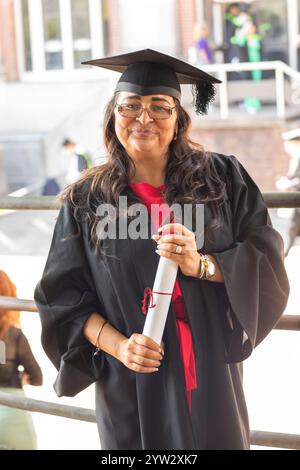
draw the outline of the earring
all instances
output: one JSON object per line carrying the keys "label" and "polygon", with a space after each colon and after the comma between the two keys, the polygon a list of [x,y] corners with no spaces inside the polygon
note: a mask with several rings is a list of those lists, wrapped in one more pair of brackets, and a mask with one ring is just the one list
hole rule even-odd
{"label": "earring", "polygon": [[173,139],[174,140],[176,140],[177,139],[178,129],[177,127],[176,129],[175,135]]}

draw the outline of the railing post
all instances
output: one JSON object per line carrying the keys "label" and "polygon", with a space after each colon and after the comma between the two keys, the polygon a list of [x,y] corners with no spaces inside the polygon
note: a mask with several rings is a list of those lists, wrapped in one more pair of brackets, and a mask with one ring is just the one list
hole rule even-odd
{"label": "railing post", "polygon": [[228,96],[227,72],[227,70],[225,69],[220,72],[220,78],[222,81],[222,85],[221,83],[219,88],[220,98],[220,115],[221,119],[227,119],[229,115]]}
{"label": "railing post", "polygon": [[285,116],[285,99],[284,78],[284,73],[282,68],[280,64],[275,70],[276,90],[276,99],[277,117],[280,118],[284,118]]}

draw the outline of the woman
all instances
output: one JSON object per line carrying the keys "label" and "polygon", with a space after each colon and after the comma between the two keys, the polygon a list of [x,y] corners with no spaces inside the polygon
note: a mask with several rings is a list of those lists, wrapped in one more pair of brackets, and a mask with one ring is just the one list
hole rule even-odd
{"label": "woman", "polygon": [[[148,49],[143,51],[87,62],[103,67],[123,72],[107,108],[104,121],[104,138],[108,154],[108,162],[89,170],[62,194],[63,204],[57,221],[45,271],[35,290],[35,298],[41,317],[43,347],[59,372],[54,387],[58,396],[73,396],[92,383],[96,382],[96,415],[102,449],[249,449],[249,427],[239,365],[274,327],[285,308],[289,292],[289,285],[284,267],[282,238],[272,227],[266,206],[257,186],[235,157],[206,152],[189,138],[191,120],[180,104],[180,83],[194,83],[196,113],[204,113],[214,94],[214,78],[200,70],[175,58]],[[162,341],[160,346],[142,333],[160,255],[176,261],[179,267]],[[169,204],[204,204],[205,236],[203,245],[199,250],[194,232],[178,221],[166,225],[164,216],[138,220],[142,229],[148,229],[147,237],[130,236],[134,203],[145,203],[147,213],[152,203],[164,200]],[[119,196],[127,196],[128,209],[122,210]],[[152,238],[152,224],[163,229]],[[105,228],[103,207],[109,214]],[[129,236],[123,236],[124,226]]]}
{"label": "woman", "polygon": [[213,62],[213,49],[209,40],[210,32],[209,27],[207,23],[200,24],[196,24],[194,28],[194,38],[196,54],[197,59],[196,60],[196,64],[201,65],[209,64]]}
{"label": "woman", "polygon": [[[24,397],[23,386],[27,384],[38,386],[42,385],[42,372],[32,353],[30,346],[25,336],[20,328],[19,312],[6,310],[0,310],[0,340],[5,344],[5,363],[0,365],[0,391],[19,395]],[[4,406],[0,406],[0,449],[7,449],[30,450],[36,449],[36,437],[32,421],[31,416],[28,412],[22,410],[18,410]],[[16,288],[8,276],[4,271],[0,271],[0,296],[16,297]],[[23,367],[23,372],[19,371],[20,367]]]}

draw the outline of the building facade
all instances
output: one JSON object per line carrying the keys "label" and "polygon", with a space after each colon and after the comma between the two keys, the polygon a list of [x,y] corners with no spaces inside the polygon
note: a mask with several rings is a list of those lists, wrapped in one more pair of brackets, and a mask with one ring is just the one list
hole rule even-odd
{"label": "building facade", "polygon": [[[211,38],[216,45],[222,45],[226,40],[224,16],[230,2],[219,0],[56,0],[2,0],[0,7],[0,52],[1,76],[7,80],[25,80],[33,77],[40,78],[46,73],[49,79],[56,72],[73,73],[81,68],[80,62],[85,59],[120,53],[127,51],[152,47],[188,60],[188,50],[193,44],[193,29],[195,24],[205,21],[209,24]],[[240,2],[241,7],[253,16],[258,24],[266,25],[263,41],[263,60],[282,60],[296,69],[299,67],[297,54],[299,50],[300,26],[300,0],[259,0],[250,2]],[[222,62],[222,54],[216,59]]]}
{"label": "building facade", "polygon": [[1,4],[0,16],[1,26],[1,70],[6,80],[44,79],[43,74],[56,78],[60,72],[75,74],[81,67],[80,62],[86,59],[119,53],[151,46],[175,55],[181,55],[190,46],[191,36],[191,26],[195,20],[195,0],[53,0],[4,0]]}
{"label": "building facade", "polygon": [[[207,23],[210,30],[210,39],[216,47],[214,62],[221,63],[226,61],[226,25],[225,18],[230,2],[222,0],[0,0],[0,82],[5,84],[5,97],[0,93],[3,113],[0,117],[0,167],[5,168],[6,182],[2,182],[2,188],[13,190],[65,171],[61,166],[60,143],[65,136],[73,137],[90,148],[95,155],[101,151],[100,131],[105,101],[110,95],[116,78],[106,71],[80,65],[82,61],[107,55],[113,55],[149,47],[188,60],[195,42],[194,33],[196,24]],[[300,36],[300,0],[250,0],[240,3],[241,9],[255,19],[256,23],[264,27],[262,61],[281,60],[296,70],[300,68],[299,58]],[[232,133],[238,124],[230,118],[218,132],[222,137],[222,144],[214,132],[213,120],[209,127],[203,128],[201,119],[194,121],[194,136],[199,141],[208,142],[211,149],[220,151],[230,146]],[[264,189],[274,189],[274,178],[280,174],[269,174],[268,179],[256,159],[257,170],[252,164],[254,175]],[[276,164],[270,164],[280,173],[285,171],[289,161],[282,148]],[[278,150],[278,139],[286,123],[273,121],[270,127],[270,135],[276,134],[275,142]],[[247,136],[255,131],[246,125],[241,132]],[[238,151],[247,156],[248,148],[240,145]],[[270,149],[270,158],[274,158],[274,152]],[[263,125],[260,140],[264,139]]]}

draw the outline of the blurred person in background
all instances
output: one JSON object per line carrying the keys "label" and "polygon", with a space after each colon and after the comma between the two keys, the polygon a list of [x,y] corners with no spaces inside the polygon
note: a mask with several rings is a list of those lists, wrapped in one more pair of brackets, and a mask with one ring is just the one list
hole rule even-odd
{"label": "blurred person in background", "polygon": [[[276,186],[279,191],[300,191],[300,128],[297,128],[282,134],[285,151],[290,155],[290,162],[287,174],[276,181]],[[285,257],[288,256],[290,250],[294,243],[297,236],[300,236],[300,208],[298,207],[292,209],[292,214],[290,220],[288,235],[285,252]]]}
{"label": "blurred person in background", "polygon": [[76,181],[79,177],[82,171],[91,168],[93,164],[90,154],[84,149],[77,144],[72,140],[67,138],[63,141],[62,146],[66,153],[69,159],[67,172],[65,176],[65,183],[70,184]]}
{"label": "blurred person in background", "polygon": [[[27,339],[23,333],[20,326],[20,312],[0,309],[0,340],[5,344],[5,363],[0,365],[0,391],[25,397],[23,386],[28,384],[41,387],[43,379],[41,370],[32,352]],[[31,414],[26,411],[0,405],[0,449],[33,450],[37,448],[36,436],[32,420]],[[0,271],[0,296],[16,297],[16,287],[4,271]]]}
{"label": "blurred person in background", "polygon": [[196,56],[195,61],[195,65],[202,65],[211,64],[213,61],[213,48],[211,43],[209,39],[210,33],[209,27],[206,22],[201,24],[196,24],[194,27],[194,36],[195,52]]}
{"label": "blurred person in background", "polygon": [[[241,29],[239,34],[234,38],[240,46],[246,46],[247,50],[247,61],[252,62],[261,62],[261,35],[257,33],[257,28],[249,14]],[[246,111],[250,114],[254,114],[261,109],[261,102],[257,97],[253,96],[248,96],[244,98],[244,104]],[[261,70],[252,70],[251,73],[252,80],[256,81],[260,81],[262,77],[262,73]]]}
{"label": "blurred person in background", "polygon": [[[246,13],[242,11],[238,3],[233,3],[228,6],[225,15],[225,41],[227,48],[225,59],[227,63],[234,63],[247,62],[248,59],[247,54],[247,48],[245,43],[241,40],[244,36],[244,26],[248,21],[249,17]],[[228,74],[228,78],[232,80],[248,79],[248,75],[246,71],[241,71],[239,72],[232,72]]]}
{"label": "blurred person in background", "polygon": [[45,196],[52,196],[57,195],[60,191],[61,189],[59,184],[56,178],[50,177],[52,178],[47,178],[45,183],[42,189],[42,195]]}

